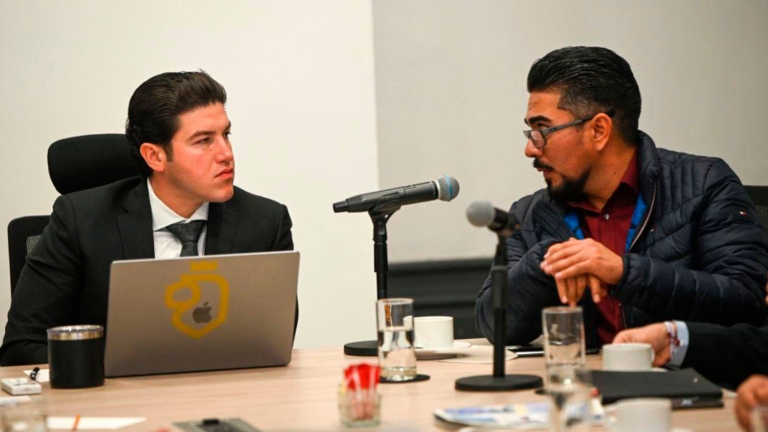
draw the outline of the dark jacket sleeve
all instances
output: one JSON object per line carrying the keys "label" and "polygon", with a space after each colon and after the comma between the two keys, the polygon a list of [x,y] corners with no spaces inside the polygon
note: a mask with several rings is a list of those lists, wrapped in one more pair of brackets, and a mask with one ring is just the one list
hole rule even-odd
{"label": "dark jacket sleeve", "polygon": [[[281,205],[281,209],[278,222],[278,227],[273,248],[274,251],[286,251],[294,249],[291,230],[292,226],[292,222],[287,208],[285,205]],[[295,341],[295,334],[297,329],[299,316],[299,310],[298,297],[297,299],[295,311],[294,336]]]}
{"label": "dark jacket sleeve", "polygon": [[276,251],[293,250],[294,248],[291,231],[292,223],[287,207],[285,205],[281,205],[281,210],[278,217],[278,228],[273,246],[273,250]]}
{"label": "dark jacket sleeve", "polygon": [[[510,266],[507,291],[506,340],[508,345],[528,344],[542,333],[541,313],[543,307],[559,304],[556,285],[553,278],[547,275],[539,268],[547,249],[556,241],[550,240],[541,242],[528,249],[523,241],[521,232],[517,232],[507,240],[507,250]],[[487,339],[492,340],[494,329],[494,314],[490,276],[481,289],[476,302],[476,317],[477,327]]]}
{"label": "dark jacket sleeve", "polygon": [[692,367],[708,379],[720,385],[735,389],[752,374],[761,374],[768,375],[768,327],[757,327],[746,324],[739,324],[729,328],[713,324],[703,323],[687,322],[689,333],[689,345],[683,362],[682,367]]}
{"label": "dark jacket sleeve", "polygon": [[74,323],[78,296],[82,286],[82,276],[74,212],[67,198],[59,197],[54,205],[53,214],[39,241],[27,258],[26,264],[21,273],[13,295],[2,347],[0,347],[0,364],[3,366],[47,363],[47,339],[46,330],[51,327]]}
{"label": "dark jacket sleeve", "polygon": [[631,253],[624,256],[624,274],[614,293],[623,303],[633,305],[658,320],[673,318],[689,321],[710,322],[728,326],[741,322],[762,325],[766,318],[765,296],[766,276],[768,269],[768,238],[765,231],[759,225],[754,207],[735,173],[721,160],[711,166],[706,176],[704,204],[697,223],[686,229],[695,229],[697,233],[694,248],[697,259],[697,271],[678,264]]}

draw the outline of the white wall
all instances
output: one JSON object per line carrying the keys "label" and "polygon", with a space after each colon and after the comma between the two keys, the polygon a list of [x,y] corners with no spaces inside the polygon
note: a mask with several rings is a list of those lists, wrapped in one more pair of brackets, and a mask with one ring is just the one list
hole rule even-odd
{"label": "white wall", "polygon": [[608,46],[626,59],[632,67],[644,98],[640,126],[662,147],[684,152],[723,157],[747,184],[768,184],[768,140],[765,129],[768,94],[768,3],[764,0],[701,1],[633,0],[569,0],[545,1],[477,0],[374,0],[374,40],[375,44],[380,183],[382,188],[426,181],[448,172],[461,182],[461,195],[451,203],[431,203],[401,209],[388,226],[390,261],[401,261],[491,256],[495,237],[466,223],[465,209],[474,200],[487,199],[506,209],[513,201],[544,186],[541,176],[531,168],[531,160],[524,157],[523,120],[527,104],[526,77],[532,63],[553,49],[576,45]]}
{"label": "white wall", "polygon": [[[464,208],[475,199],[489,199],[501,208],[544,184],[523,155],[522,129],[526,103],[525,78],[532,62],[554,48],[579,44],[609,46],[627,59],[633,67],[645,101],[640,125],[664,147],[725,158],[746,183],[768,184],[764,115],[768,91],[768,3],[763,0],[704,1],[624,0],[563,0],[540,2],[501,0],[374,0],[350,0],[172,1],[44,1],[0,0],[0,198],[0,226],[21,215],[48,214],[56,194],[47,176],[46,151],[51,141],[74,135],[122,131],[130,95],[141,82],[162,71],[204,69],[227,87],[238,171],[236,183],[247,190],[285,202],[293,215],[295,243],[303,258],[299,289],[301,313],[297,347],[327,346],[373,337],[375,288],[370,223],[364,215],[333,215],[330,204],[353,194],[429,180],[447,172],[461,180],[462,190],[457,201],[404,207],[389,224],[390,261],[490,256],[494,238],[465,222]],[[8,288],[0,290],[0,312],[9,308]],[[9,281],[7,264],[1,264],[0,281]],[[1,246],[0,263],[7,263],[7,248]],[[1,229],[0,245],[7,245],[6,230]]]}
{"label": "white wall", "polygon": [[[373,274],[370,223],[366,218],[332,214],[331,203],[354,193],[378,188],[376,146],[371,2],[355,0],[308,1],[99,1],[0,1],[0,175],[1,193],[0,226],[21,215],[48,214],[57,195],[47,175],[46,147],[57,139],[81,134],[122,132],[131,93],[140,83],[159,72],[204,69],[225,86],[229,95],[228,112],[233,124],[233,141],[238,168],[236,185],[287,204],[293,218],[295,247],[302,253],[299,293],[301,312],[296,347],[339,345],[346,341],[375,338],[375,280]],[[0,230],[0,305],[2,329],[9,302],[6,229]]]}

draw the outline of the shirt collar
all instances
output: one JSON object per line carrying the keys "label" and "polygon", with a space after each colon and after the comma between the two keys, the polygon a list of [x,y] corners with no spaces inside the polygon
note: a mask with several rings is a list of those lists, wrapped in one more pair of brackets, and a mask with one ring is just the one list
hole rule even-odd
{"label": "shirt collar", "polygon": [[152,217],[152,226],[153,232],[161,230],[168,226],[181,221],[188,222],[194,220],[207,220],[208,216],[209,202],[204,202],[189,218],[185,218],[179,215],[171,209],[163,202],[158,198],[153,189],[150,179],[147,177],[147,181]]}
{"label": "shirt collar", "polygon": [[624,184],[630,187],[637,193],[639,193],[639,184],[637,164],[637,150],[634,154],[621,180],[620,184]]}

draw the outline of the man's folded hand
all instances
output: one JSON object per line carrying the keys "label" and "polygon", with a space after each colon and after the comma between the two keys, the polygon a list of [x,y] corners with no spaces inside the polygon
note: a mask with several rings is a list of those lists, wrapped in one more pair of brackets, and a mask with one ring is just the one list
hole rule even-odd
{"label": "man's folded hand", "polygon": [[548,250],[541,264],[541,268],[545,273],[555,278],[559,297],[562,303],[575,306],[582,297],[587,287],[591,290],[594,302],[599,303],[600,299],[608,295],[607,284],[617,284],[623,272],[623,260],[600,243],[591,239],[579,240],[572,238],[565,242],[552,245]]}

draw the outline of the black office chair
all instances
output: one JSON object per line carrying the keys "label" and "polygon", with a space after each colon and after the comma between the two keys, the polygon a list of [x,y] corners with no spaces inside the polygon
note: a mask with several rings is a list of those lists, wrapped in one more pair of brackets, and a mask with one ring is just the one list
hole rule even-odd
{"label": "black office chair", "polygon": [[30,253],[38,241],[45,227],[49,221],[49,216],[25,216],[13,220],[9,223],[8,228],[9,262],[10,267],[11,289],[11,294],[13,294],[15,286],[26,260],[26,256]]}
{"label": "black office chair", "polygon": [[[74,137],[56,141],[49,148],[47,158],[50,178],[57,191],[62,194],[74,192],[104,185],[126,178],[139,175],[131,161],[128,142],[124,134],[100,134]],[[49,215],[19,217],[11,221],[8,226],[9,261],[11,281],[11,294],[13,294],[18,278],[25,263],[27,254],[31,252],[49,221]]]}
{"label": "black office chair", "polygon": [[751,186],[744,186],[755,205],[758,215],[762,222],[764,229],[768,230],[768,186],[757,186],[753,185]]}
{"label": "black office chair", "polygon": [[128,141],[124,134],[101,134],[74,137],[60,140],[53,143],[48,149],[48,159],[49,175],[54,186],[59,193],[65,194],[109,184],[113,182],[138,175],[137,171],[131,160]]}

